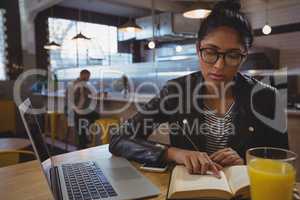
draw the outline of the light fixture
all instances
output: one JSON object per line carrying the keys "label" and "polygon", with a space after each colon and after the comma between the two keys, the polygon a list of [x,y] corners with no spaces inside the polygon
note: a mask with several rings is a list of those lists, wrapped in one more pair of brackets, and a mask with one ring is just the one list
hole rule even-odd
{"label": "light fixture", "polygon": [[135,21],[130,18],[127,22],[119,27],[118,30],[122,32],[138,32],[142,31],[142,28],[138,25],[135,23]]}
{"label": "light fixture", "polygon": [[262,29],[262,33],[266,35],[269,35],[272,31],[272,29],[268,22],[268,0],[266,0],[266,8],[265,12],[266,16],[265,15],[266,23]]}
{"label": "light fixture", "polygon": [[81,31],[80,30],[78,34],[78,24],[81,20],[81,12],[82,11],[78,10],[78,21],[76,23],[76,33],[77,33],[73,38],[72,36],[72,41],[74,41],[80,43],[84,43],[86,41],[92,39],[88,37],[87,36],[83,35]]}
{"label": "light fixture", "polygon": [[44,45],[44,49],[51,50],[56,50],[62,48],[60,47],[62,46],[57,43],[53,41],[49,42],[48,43]]}
{"label": "light fixture", "polygon": [[89,38],[84,35],[80,32],[72,38],[72,40],[76,40],[80,41],[84,40],[82,41],[86,40],[90,40],[92,38]]}
{"label": "light fixture", "polygon": [[193,3],[183,14],[184,17],[188,18],[197,19],[201,19],[205,18],[209,15],[211,11],[211,7],[210,4],[203,2],[198,2],[200,1]]}
{"label": "light fixture", "polygon": [[271,25],[270,27],[267,23],[266,26],[265,24],[262,30],[263,34],[267,35],[271,33],[272,31]]}
{"label": "light fixture", "polygon": [[[152,26],[152,39],[149,41],[148,46],[149,49],[155,49],[156,45],[155,40],[155,30],[156,26],[155,19],[155,9],[154,0],[152,0],[151,3],[151,10]],[[153,57],[152,58],[154,63],[155,59],[155,53],[153,53]]]}
{"label": "light fixture", "polygon": [[179,51],[180,53],[183,49],[181,45],[177,45],[175,48],[175,51],[179,53]]}
{"label": "light fixture", "polygon": [[[49,50],[56,50],[61,48],[61,45],[52,40],[53,41],[47,42],[44,46],[43,45],[44,49]],[[53,15],[54,17],[53,12],[53,6],[51,9],[51,16],[52,20],[51,18],[52,24],[51,22],[52,30],[53,35],[54,33],[54,20]]]}
{"label": "light fixture", "polygon": [[154,49],[156,46],[155,41],[151,40],[148,44],[148,48],[150,49]]}
{"label": "light fixture", "polygon": [[79,27],[79,22],[81,22],[81,11],[82,10],[78,9],[78,20],[76,22],[76,27],[75,25],[76,30],[76,34],[71,40],[75,43],[76,47],[76,66],[79,67],[79,49],[87,49],[87,53],[88,51],[89,40],[90,41],[92,39],[82,34]]}

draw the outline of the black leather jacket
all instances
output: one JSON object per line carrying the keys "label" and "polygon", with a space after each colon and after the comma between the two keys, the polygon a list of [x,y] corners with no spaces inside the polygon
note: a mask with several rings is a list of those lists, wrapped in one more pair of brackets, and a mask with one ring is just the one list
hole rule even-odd
{"label": "black leather jacket", "polygon": [[[181,77],[168,81],[158,95],[143,106],[143,110],[139,112],[120,127],[117,131],[111,132],[109,149],[111,153],[118,156],[122,156],[130,160],[134,160],[143,163],[155,163],[162,162],[164,158],[166,148],[146,140],[148,137],[159,124],[166,122],[170,124],[177,124],[178,126],[170,126],[170,145],[176,147],[184,149],[196,150],[184,134],[188,134],[190,138],[201,152],[206,150],[206,134],[199,134],[199,128],[191,129],[196,118],[201,126],[200,111],[196,108],[201,108],[203,101],[199,98],[195,100],[195,96],[203,91],[200,86],[203,82],[202,73],[199,71],[189,75]],[[233,111],[233,120],[235,128],[235,134],[230,136],[228,146],[236,150],[243,159],[245,155],[246,150],[253,147],[268,146],[284,148],[288,148],[288,138],[286,130],[282,131],[278,131],[262,122],[253,110],[271,119],[275,117],[275,98],[278,91],[274,88],[247,76],[238,73],[234,80],[235,109]],[[286,117],[272,121],[286,127]],[[183,122],[185,119],[190,128],[188,133]],[[199,92],[193,93],[196,87],[200,87]],[[284,108],[281,108],[282,112],[280,114],[286,116],[284,113]],[[254,90],[260,90],[251,95]]]}

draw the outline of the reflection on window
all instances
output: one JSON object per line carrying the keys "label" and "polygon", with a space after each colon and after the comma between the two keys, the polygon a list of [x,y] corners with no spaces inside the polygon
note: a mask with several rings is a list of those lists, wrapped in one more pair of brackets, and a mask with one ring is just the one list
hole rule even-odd
{"label": "reflection on window", "polygon": [[5,33],[6,29],[5,24],[5,19],[4,15],[6,10],[0,9],[0,80],[5,80],[6,78],[6,71],[5,69],[7,61],[6,58],[6,46],[7,48],[6,41],[6,37]]}
{"label": "reflection on window", "polygon": [[[50,62],[52,70],[63,68],[82,67],[117,64],[132,63],[132,58],[131,54],[119,54],[117,50],[117,40],[118,36],[117,31],[117,27],[105,25],[91,23],[79,22],[71,20],[62,19],[54,18],[49,18],[49,40],[54,41],[61,44],[61,48],[57,50],[50,50]],[[80,32],[87,37],[91,38],[91,40],[87,40],[83,42],[79,42],[78,44],[71,39]]]}

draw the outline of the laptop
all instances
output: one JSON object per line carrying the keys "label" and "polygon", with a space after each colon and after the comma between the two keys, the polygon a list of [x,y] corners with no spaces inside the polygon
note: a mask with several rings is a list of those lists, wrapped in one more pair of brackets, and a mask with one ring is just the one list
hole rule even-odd
{"label": "laptop", "polygon": [[160,193],[159,189],[155,186],[130,164],[126,159],[108,154],[104,159],[102,155],[99,155],[99,159],[93,160],[76,161],[76,157],[74,157],[74,162],[66,162],[59,165],[55,165],[54,161],[49,152],[36,115],[32,113],[30,100],[26,99],[19,107],[20,112],[25,128],[33,147],[34,151],[43,171],[53,195],[56,200],[88,200],[101,199],[110,200],[137,199],[156,196]]}

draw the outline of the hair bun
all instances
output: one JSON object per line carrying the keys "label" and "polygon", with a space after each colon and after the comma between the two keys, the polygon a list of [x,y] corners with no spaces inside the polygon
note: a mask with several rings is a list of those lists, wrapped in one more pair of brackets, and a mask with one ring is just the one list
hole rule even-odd
{"label": "hair bun", "polygon": [[239,12],[240,8],[241,10],[241,5],[239,0],[224,0],[219,2],[215,5],[213,10],[216,11],[224,10],[228,10],[232,11]]}

